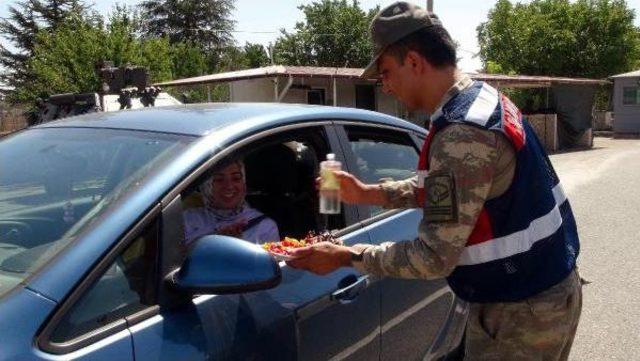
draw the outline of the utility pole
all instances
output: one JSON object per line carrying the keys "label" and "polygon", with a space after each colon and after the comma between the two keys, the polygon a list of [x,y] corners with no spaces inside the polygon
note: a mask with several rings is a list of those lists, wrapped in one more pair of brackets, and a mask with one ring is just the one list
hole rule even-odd
{"label": "utility pole", "polygon": [[427,0],[427,9],[429,12],[433,12],[433,0]]}

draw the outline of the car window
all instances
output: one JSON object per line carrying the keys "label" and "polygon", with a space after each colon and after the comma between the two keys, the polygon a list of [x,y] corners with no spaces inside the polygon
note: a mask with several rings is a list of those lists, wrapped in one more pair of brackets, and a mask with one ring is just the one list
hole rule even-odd
{"label": "car window", "polygon": [[[417,168],[419,153],[409,134],[397,131],[397,132],[386,130],[382,131],[370,130],[360,127],[346,127],[350,147],[353,152],[356,164],[354,173],[365,183],[377,183],[387,180],[403,180],[414,176]],[[383,212],[382,206],[369,206],[370,217]]]}
{"label": "car window", "polygon": [[[318,174],[319,162],[324,159],[329,151],[323,128],[319,127],[295,131],[263,139],[238,150],[214,166],[182,195],[185,225],[185,237],[187,242],[191,242],[200,236],[208,234],[227,234],[256,243],[277,241],[286,236],[298,238],[302,238],[310,231],[331,230],[344,228],[346,224],[344,206],[341,214],[324,217],[318,213],[318,195],[315,186],[315,180]],[[244,177],[244,187],[233,180],[241,166]],[[225,196],[230,200],[229,204],[223,205]],[[235,197],[240,193],[245,194],[242,199]],[[252,221],[259,218],[257,222]]]}
{"label": "car window", "polygon": [[149,226],[128,246],[120,253],[102,276],[96,281],[90,287],[62,318],[53,332],[50,339],[54,343],[66,342],[151,306],[155,303],[155,286],[158,233],[157,222]]}
{"label": "car window", "polygon": [[149,176],[178,155],[192,141],[191,137],[175,135],[123,130],[72,128],[59,129],[53,128],[35,129],[25,131],[0,142],[0,296],[34,272],[42,264],[54,256],[71,240],[102,215],[110,210],[112,205],[139,187]]}

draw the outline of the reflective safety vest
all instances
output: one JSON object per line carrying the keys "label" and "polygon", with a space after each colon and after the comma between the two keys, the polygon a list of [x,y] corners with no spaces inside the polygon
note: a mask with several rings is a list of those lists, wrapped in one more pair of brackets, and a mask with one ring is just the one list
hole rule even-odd
{"label": "reflective safety vest", "polygon": [[[422,149],[418,169],[419,178],[428,175],[429,166],[428,161],[430,143],[434,135],[447,126],[454,123],[462,123],[501,133],[510,141],[516,151],[516,168],[512,183],[504,194],[486,201],[473,230],[461,255],[457,266],[447,279],[452,290],[462,299],[472,302],[506,302],[522,300],[547,289],[563,280],[573,270],[579,251],[579,241],[573,212],[550,161],[532,128],[515,105],[510,100],[488,84],[481,82],[476,82],[452,97],[432,118],[429,134]],[[425,193],[423,181],[419,179],[417,193],[419,204],[424,205]]]}

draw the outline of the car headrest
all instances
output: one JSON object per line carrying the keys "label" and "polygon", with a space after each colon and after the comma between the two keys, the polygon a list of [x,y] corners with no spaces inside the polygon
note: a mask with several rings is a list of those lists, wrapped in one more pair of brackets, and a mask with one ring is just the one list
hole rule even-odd
{"label": "car headrest", "polygon": [[296,163],[296,156],[293,150],[283,144],[276,144],[261,149],[247,156],[244,161],[245,165],[247,187],[249,192],[256,191],[260,191],[272,194],[287,194],[295,191],[297,184]]}

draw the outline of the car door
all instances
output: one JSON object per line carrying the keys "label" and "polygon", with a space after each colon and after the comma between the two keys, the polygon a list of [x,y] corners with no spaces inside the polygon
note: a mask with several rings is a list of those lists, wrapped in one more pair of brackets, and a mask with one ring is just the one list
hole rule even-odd
{"label": "car door", "polygon": [[[404,360],[423,359],[430,351],[438,339],[439,334],[453,309],[455,298],[444,280],[407,280],[387,278],[380,281],[381,295],[381,360],[397,360],[400,354]],[[339,129],[340,138],[349,153],[346,157],[353,169],[353,173],[366,183],[377,183],[385,179],[401,180],[414,176],[419,156],[419,150],[416,145],[415,136],[404,130],[387,127],[371,127],[346,124]],[[386,210],[378,206],[360,207],[363,225],[367,226],[371,243],[378,244],[388,241],[416,240],[418,224],[422,216],[422,209]]]}
{"label": "car door", "polygon": [[[281,261],[282,282],[271,290],[229,295],[201,295],[189,300],[181,299],[171,300],[171,293],[165,290],[166,296],[160,298],[160,307],[151,314],[140,315],[142,321],[133,319],[131,329],[136,360],[191,360],[204,359],[227,360],[316,360],[337,359],[370,360],[379,358],[379,320],[380,292],[371,280],[352,269],[342,269],[326,276],[318,276],[291,268]],[[314,183],[318,162],[329,152],[336,153],[338,159],[344,160],[335,133],[328,121],[267,131],[264,135],[254,135],[250,143],[237,141],[189,177],[194,181],[177,190],[178,195],[164,206],[162,217],[162,241],[160,262],[166,265],[175,262],[170,250],[183,235],[182,213],[185,208],[198,206],[198,184],[206,179],[208,170],[226,157],[242,157],[246,168],[247,201],[278,223],[281,236],[301,237],[305,230],[336,229],[346,244],[369,241],[369,234],[357,227],[357,212],[353,207],[344,207],[341,214],[324,218],[318,214]]]}

